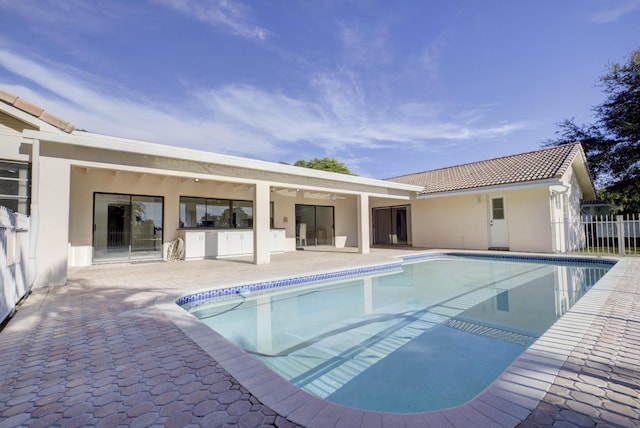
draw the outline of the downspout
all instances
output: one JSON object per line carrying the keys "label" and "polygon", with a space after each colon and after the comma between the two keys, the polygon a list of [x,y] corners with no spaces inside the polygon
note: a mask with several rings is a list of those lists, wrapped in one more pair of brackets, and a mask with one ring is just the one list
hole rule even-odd
{"label": "downspout", "polygon": [[[554,253],[558,253],[558,227],[560,227],[556,214],[555,204],[556,202],[556,195],[567,195],[572,187],[562,183],[557,184],[565,189],[562,191],[551,190],[551,205],[550,209],[551,213],[552,231],[552,249]],[[561,207],[561,211],[563,215],[562,220],[562,227],[566,229],[566,216],[565,207],[563,204]],[[564,248],[560,249],[561,253],[567,253],[566,242],[566,230],[563,230],[564,241],[565,243]]]}
{"label": "downspout", "polygon": [[29,249],[28,278],[29,289],[31,289],[35,283],[37,276],[37,270],[36,255],[39,227],[39,175],[40,139],[32,139],[31,166],[31,203],[30,218]]}

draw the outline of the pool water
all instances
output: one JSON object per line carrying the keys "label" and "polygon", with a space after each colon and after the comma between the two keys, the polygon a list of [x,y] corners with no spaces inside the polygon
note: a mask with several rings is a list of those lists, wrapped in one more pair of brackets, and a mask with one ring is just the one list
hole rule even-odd
{"label": "pool water", "polygon": [[387,412],[408,413],[440,409],[464,403],[482,391],[561,316],[610,269],[611,264],[577,263],[560,263],[447,256],[406,263],[399,268],[368,275],[272,289],[268,291],[239,293],[232,297],[196,305],[188,309],[195,316],[298,387],[327,400],[353,407]]}

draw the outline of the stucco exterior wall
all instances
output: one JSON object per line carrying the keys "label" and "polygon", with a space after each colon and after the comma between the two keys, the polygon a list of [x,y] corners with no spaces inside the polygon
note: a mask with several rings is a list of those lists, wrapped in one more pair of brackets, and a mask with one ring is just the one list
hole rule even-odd
{"label": "stucco exterior wall", "polygon": [[335,209],[335,226],[336,246],[357,247],[358,243],[357,204],[356,197],[350,196],[343,200],[338,200],[333,202]]}
{"label": "stucco exterior wall", "polygon": [[69,213],[70,189],[70,164],[69,160],[41,156],[39,162],[39,206],[38,213],[32,213],[32,218],[38,218],[37,233],[37,247],[36,251],[37,267],[37,276],[33,287],[56,285],[64,285],[66,281],[70,218]]}
{"label": "stucco exterior wall", "polygon": [[554,251],[559,252],[569,252],[583,247],[585,242],[585,237],[583,228],[581,224],[581,203],[584,196],[577,177],[573,169],[569,169],[565,174],[562,179],[563,186],[552,186],[551,211],[552,226],[554,241]]}
{"label": "stucco exterior wall", "polygon": [[29,162],[30,160],[30,150],[25,144],[21,149],[22,141],[22,135],[21,133],[23,129],[33,129],[33,128],[14,118],[8,115],[0,113],[0,159]]}
{"label": "stucco exterior wall", "polygon": [[[482,193],[444,196],[410,201],[413,246],[428,248],[467,249],[486,250],[491,246],[490,237],[490,198],[495,197],[503,197],[505,202],[505,213],[507,222],[509,249],[513,251],[540,252],[552,252],[550,208],[550,192],[548,187],[537,187],[491,193]],[[372,202],[372,207],[407,205],[398,201],[379,199]]]}
{"label": "stucco exterior wall", "polygon": [[488,249],[488,218],[486,195],[460,195],[418,200],[413,203],[411,213],[412,219],[413,243],[415,247],[458,249]]}
{"label": "stucco exterior wall", "polygon": [[553,252],[550,210],[550,192],[548,187],[538,187],[512,191],[505,194],[506,198],[507,215],[509,230],[509,247],[511,251],[538,252],[549,253]]}

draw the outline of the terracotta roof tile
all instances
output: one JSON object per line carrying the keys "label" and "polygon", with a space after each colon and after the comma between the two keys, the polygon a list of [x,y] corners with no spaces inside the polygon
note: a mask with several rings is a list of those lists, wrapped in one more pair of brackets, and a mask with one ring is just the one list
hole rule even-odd
{"label": "terracotta roof tile", "polygon": [[425,190],[421,194],[428,194],[464,190],[493,186],[528,182],[556,178],[560,178],[570,166],[577,153],[581,151],[581,144],[575,143],[536,151],[434,170],[386,179],[395,182],[424,186]]}
{"label": "terracotta roof tile", "polygon": [[4,90],[0,89],[0,101],[10,105],[43,121],[67,133],[71,133],[75,129],[74,125],[55,116],[50,114],[43,109],[20,98]]}

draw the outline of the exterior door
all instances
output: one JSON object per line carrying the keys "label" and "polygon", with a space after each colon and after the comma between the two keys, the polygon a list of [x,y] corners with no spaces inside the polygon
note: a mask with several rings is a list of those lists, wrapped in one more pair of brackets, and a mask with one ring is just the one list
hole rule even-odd
{"label": "exterior door", "polygon": [[373,245],[411,245],[410,218],[410,207],[406,206],[393,207],[375,208],[372,210],[373,224]]}
{"label": "exterior door", "polygon": [[334,239],[334,206],[325,206],[305,205],[295,204],[297,247],[312,246],[333,246],[335,242]]}
{"label": "exterior door", "polygon": [[163,197],[95,193],[94,198],[93,263],[157,260],[162,259],[163,224]]}
{"label": "exterior door", "polygon": [[506,206],[504,197],[491,197],[490,202],[490,243],[489,247],[493,249],[509,249],[508,226],[506,214]]}

